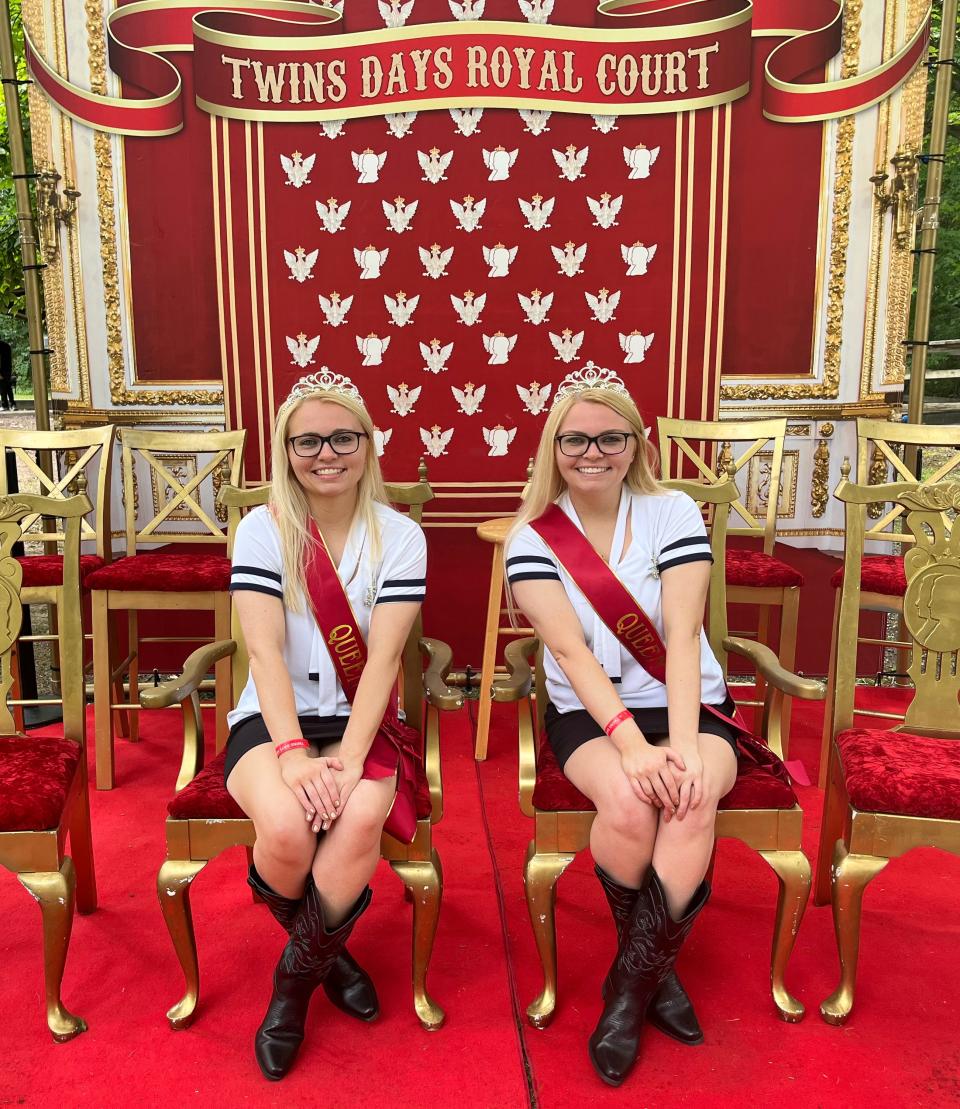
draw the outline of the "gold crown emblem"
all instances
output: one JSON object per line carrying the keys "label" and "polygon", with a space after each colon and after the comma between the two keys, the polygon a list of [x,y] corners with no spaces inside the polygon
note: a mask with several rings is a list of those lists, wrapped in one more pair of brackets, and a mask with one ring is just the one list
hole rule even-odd
{"label": "gold crown emblem", "polygon": [[316,394],[325,393],[339,394],[350,398],[364,408],[366,407],[360,392],[351,380],[344,375],[331,371],[327,366],[322,366],[319,372],[301,377],[293,386],[290,392],[278,409],[278,413],[297,400]]}
{"label": "gold crown emblem", "polygon": [[552,406],[556,405],[561,398],[593,389],[608,390],[629,398],[629,393],[622,378],[613,370],[596,366],[592,361],[588,361],[581,369],[573,371],[560,382],[554,394]]}

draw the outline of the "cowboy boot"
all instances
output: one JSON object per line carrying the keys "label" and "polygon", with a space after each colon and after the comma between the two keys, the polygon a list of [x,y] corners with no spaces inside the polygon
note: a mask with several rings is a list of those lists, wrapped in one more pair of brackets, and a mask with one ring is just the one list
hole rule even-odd
{"label": "cowboy boot", "polygon": [[255,1054],[262,1073],[270,1080],[279,1080],[290,1070],[304,1036],[304,1027],[310,1000],[314,991],[326,978],[340,954],[356,922],[368,906],[372,896],[369,887],[365,888],[345,920],[331,930],[326,929],[319,894],[312,880],[308,878],[302,902],[294,921],[290,936],[274,973],[273,991],[267,1012],[255,1036]]}
{"label": "cowboy boot", "polygon": [[[349,1015],[367,1022],[373,1021],[379,1015],[379,1004],[374,984],[367,974],[344,948],[322,985],[329,1000],[338,1008]],[[269,887],[251,864],[247,880],[249,885],[264,902],[273,916],[289,935],[302,900],[283,897]]]}
{"label": "cowboy boot", "polygon": [[[691,1002],[675,972],[671,971],[653,997],[648,1014],[649,1022],[660,1031],[684,1044],[695,1045],[703,1042],[704,1037]],[[619,885],[596,864],[595,871],[606,896],[617,930],[618,940],[639,894],[639,890]],[[602,985],[602,997],[606,1001],[609,979],[609,974]]]}
{"label": "cowboy boot", "polygon": [[609,1085],[618,1086],[625,1080],[636,1060],[643,1022],[654,996],[672,969],[679,951],[697,916],[709,898],[709,886],[703,881],[691,900],[681,920],[674,922],[667,909],[666,898],[658,874],[651,868],[649,884],[638,893],[636,901],[624,925],[617,954],[609,972],[605,1007],[588,1047],[591,1060],[600,1077]]}

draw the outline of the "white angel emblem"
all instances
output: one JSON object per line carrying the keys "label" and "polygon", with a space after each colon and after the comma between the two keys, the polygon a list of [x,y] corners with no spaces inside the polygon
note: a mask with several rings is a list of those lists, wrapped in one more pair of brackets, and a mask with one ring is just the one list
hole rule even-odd
{"label": "white angel emblem", "polygon": [[389,442],[392,436],[392,429],[381,429],[375,425],[373,429],[373,437],[375,450],[378,457],[382,457],[386,446]]}
{"label": "white angel emblem", "polygon": [[482,153],[485,166],[490,172],[487,180],[494,181],[502,181],[509,179],[510,171],[516,161],[519,152],[518,148],[511,151],[506,150],[503,146],[499,145],[492,150],[483,149]]}
{"label": "white angel emblem", "polygon": [[637,276],[646,274],[649,263],[654,259],[658,244],[648,247],[638,241],[631,245],[621,244],[622,261],[627,265],[626,276]]}
{"label": "white angel emblem", "polygon": [[281,154],[280,159],[282,167],[287,176],[286,184],[299,189],[305,184],[311,183],[309,175],[315,162],[316,154],[304,158],[300,151],[294,151],[290,157]]}
{"label": "white angel emblem", "polygon": [[485,351],[490,355],[488,365],[499,365],[508,364],[509,356],[517,342],[518,335],[506,336],[502,331],[497,331],[492,337],[485,334],[482,337]]}
{"label": "white angel emblem", "polygon": [[483,428],[484,440],[489,447],[488,456],[507,456],[509,446],[513,441],[517,431],[516,427],[507,430],[499,423],[493,429]]}
{"label": "white angel emblem", "polygon": [[351,156],[354,167],[358,174],[358,184],[376,183],[379,179],[379,172],[383,167],[387,157],[387,151],[377,154],[369,147],[359,153],[351,151]]}
{"label": "white angel emblem", "polygon": [[552,150],[553,157],[560,171],[560,176],[570,181],[574,181],[584,176],[583,169],[589,156],[589,145],[578,150],[572,142],[562,152],[556,149]]}
{"label": "white angel emblem", "polygon": [[629,334],[619,333],[620,346],[625,355],[624,363],[638,363],[644,361],[645,356],[654,338],[654,332],[644,336],[639,330],[635,330]]}
{"label": "white angel emblem", "polygon": [[300,332],[295,339],[285,335],[286,345],[292,357],[292,364],[304,368],[315,361],[314,356],[320,341],[320,335],[308,339],[304,332]]}
{"label": "white angel emblem", "polygon": [[284,258],[290,270],[290,279],[296,280],[300,284],[313,277],[312,270],[317,260],[319,253],[319,249],[314,250],[308,254],[302,246],[298,246],[294,252],[284,249]]}
{"label": "white angel emblem", "polygon": [[369,245],[363,249],[354,248],[354,255],[356,263],[360,269],[360,278],[366,280],[379,278],[381,274],[381,268],[385,263],[389,254],[389,247],[379,250],[372,245]]}
{"label": "white angel emblem", "polygon": [[640,179],[649,177],[651,168],[655,162],[660,151],[660,147],[647,148],[642,142],[633,147],[623,146],[623,156],[626,164],[629,169],[628,179]]}
{"label": "white angel emblem", "polygon": [[356,336],[357,348],[363,356],[362,366],[368,366],[381,365],[383,355],[389,347],[390,341],[390,336],[381,338],[372,332],[364,337]]}
{"label": "white angel emblem", "polygon": [[492,278],[505,277],[509,274],[510,267],[516,258],[519,246],[506,247],[501,241],[491,247],[482,246],[484,260],[490,267],[488,276]]}
{"label": "white angel emblem", "polygon": [[315,205],[317,214],[321,220],[325,231],[333,233],[344,229],[344,223],[351,206],[351,200],[339,205],[336,197],[329,197],[326,202],[316,201]]}
{"label": "white angel emblem", "polygon": [[434,424],[429,430],[421,427],[420,432],[421,441],[431,457],[438,458],[448,453],[446,449],[455,433],[452,427],[443,432],[439,425]]}

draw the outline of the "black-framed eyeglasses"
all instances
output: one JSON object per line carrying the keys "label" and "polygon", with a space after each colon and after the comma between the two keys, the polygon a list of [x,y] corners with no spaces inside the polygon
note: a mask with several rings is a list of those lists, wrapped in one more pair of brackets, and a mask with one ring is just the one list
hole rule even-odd
{"label": "black-framed eyeglasses", "polygon": [[344,430],[338,430],[330,435],[324,436],[308,433],[290,437],[288,441],[297,457],[310,458],[318,456],[322,451],[325,444],[329,444],[336,455],[349,455],[354,453],[358,450],[361,438],[368,438],[367,433],[362,431]]}
{"label": "black-framed eyeglasses", "polygon": [[586,454],[592,444],[596,446],[599,452],[604,455],[618,455],[625,451],[629,440],[636,439],[636,434],[631,432],[607,431],[596,436],[588,436],[584,434],[574,432],[557,435],[555,440],[559,446],[561,453],[568,457],[579,457]]}

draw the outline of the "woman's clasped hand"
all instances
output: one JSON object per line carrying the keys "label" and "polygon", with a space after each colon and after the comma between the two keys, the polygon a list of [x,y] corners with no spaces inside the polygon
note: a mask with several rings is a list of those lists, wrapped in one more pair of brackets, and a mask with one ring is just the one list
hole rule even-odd
{"label": "woman's clasped hand", "polygon": [[364,764],[353,761],[345,762],[338,757],[314,756],[303,750],[287,752],[280,759],[281,776],[304,809],[307,821],[313,821],[313,832],[326,831],[343,810],[354,788],[361,778]]}

